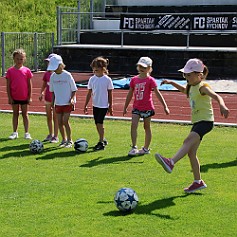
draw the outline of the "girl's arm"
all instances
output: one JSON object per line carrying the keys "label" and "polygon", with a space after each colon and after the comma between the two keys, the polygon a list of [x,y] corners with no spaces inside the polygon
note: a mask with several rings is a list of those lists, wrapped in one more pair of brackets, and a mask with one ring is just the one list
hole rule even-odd
{"label": "girl's arm", "polygon": [[51,106],[54,107],[55,101],[55,95],[53,91],[52,93],[52,97]]}
{"label": "girl's arm", "polygon": [[70,101],[69,101],[72,105],[75,104],[75,100],[74,99],[76,95],[76,91],[72,91]]}
{"label": "girl's arm", "polygon": [[10,104],[14,103],[13,102],[11,95],[10,86],[10,80],[6,78],[7,84],[7,88],[8,102]]}
{"label": "girl's arm", "polygon": [[45,89],[47,85],[47,83],[48,82],[44,81],[43,82],[40,93],[39,100],[42,101]]}
{"label": "girl's arm", "polygon": [[28,99],[29,105],[31,101],[32,103],[32,81],[30,77],[28,80]]}
{"label": "girl's arm", "polygon": [[127,112],[127,108],[133,96],[133,88],[130,87],[129,91],[127,95],[125,103],[123,113],[123,117]]}
{"label": "girl's arm", "polygon": [[108,98],[109,106],[108,111],[112,117],[113,115],[113,90],[108,90]]}
{"label": "girl's arm", "polygon": [[200,93],[204,95],[208,95],[209,96],[218,102],[220,109],[220,111],[221,115],[225,117],[226,119],[228,116],[230,111],[229,110],[226,106],[224,101],[222,97],[216,93],[210,88],[205,86],[202,86],[200,89]]}
{"label": "girl's arm", "polygon": [[89,89],[87,94],[85,103],[84,108],[84,113],[87,114],[88,114],[87,106],[90,100],[92,92],[92,89]]}
{"label": "girl's arm", "polygon": [[164,79],[161,83],[161,85],[166,84],[170,84],[180,91],[180,92],[185,93],[186,87],[183,86],[173,81],[165,79],[165,81]]}
{"label": "girl's arm", "polygon": [[164,98],[156,86],[154,89],[155,95],[156,95],[158,99],[161,103],[163,105],[165,113],[168,115],[170,112],[168,107],[166,103]]}

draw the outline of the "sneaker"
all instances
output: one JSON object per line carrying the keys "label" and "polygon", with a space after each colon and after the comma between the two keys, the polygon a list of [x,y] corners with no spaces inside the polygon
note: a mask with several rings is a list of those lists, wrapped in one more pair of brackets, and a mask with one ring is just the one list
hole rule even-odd
{"label": "sneaker", "polygon": [[107,146],[108,145],[108,141],[105,139],[103,140],[104,146]]}
{"label": "sneaker", "polygon": [[150,154],[150,149],[147,149],[143,147],[138,151],[138,155],[141,155]]}
{"label": "sneaker", "polygon": [[200,183],[194,182],[188,187],[183,190],[187,193],[191,193],[196,191],[199,190],[206,188],[207,186],[204,182],[202,179]]}
{"label": "sneaker", "polygon": [[171,159],[166,158],[161,156],[161,155],[157,153],[156,155],[155,153],[155,157],[158,163],[163,167],[166,172],[171,173],[174,167],[174,166],[171,161]]}
{"label": "sneaker", "polygon": [[128,156],[134,156],[138,155],[138,151],[139,152],[137,148],[137,146],[132,146],[132,149],[129,151]]}
{"label": "sneaker", "polygon": [[53,136],[50,141],[52,143],[58,143],[59,141],[58,137]]}
{"label": "sneaker", "polygon": [[100,150],[104,150],[105,147],[104,142],[98,142],[97,145],[92,149],[95,151]]}
{"label": "sneaker", "polygon": [[25,134],[24,138],[30,140],[32,139],[30,133],[25,133]]}
{"label": "sneaker", "polygon": [[14,132],[9,136],[10,137],[8,138],[12,140],[18,138],[18,132]]}
{"label": "sneaker", "polygon": [[46,135],[48,136],[42,141],[45,142],[53,140],[52,139],[52,135],[48,134],[50,135]]}
{"label": "sneaker", "polygon": [[68,142],[64,140],[63,139],[59,145],[59,147],[65,147],[67,143]]}
{"label": "sneaker", "polygon": [[71,140],[72,141],[67,141],[65,145],[66,148],[71,148],[73,145],[73,141]]}

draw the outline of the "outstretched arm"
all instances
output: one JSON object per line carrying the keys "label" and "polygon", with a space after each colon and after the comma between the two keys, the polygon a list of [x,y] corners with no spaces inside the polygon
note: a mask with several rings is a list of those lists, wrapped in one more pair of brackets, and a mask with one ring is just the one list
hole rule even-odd
{"label": "outstretched arm", "polygon": [[183,86],[173,81],[165,79],[165,80],[162,81],[160,85],[166,84],[170,84],[180,91],[180,92],[185,93],[186,87]]}
{"label": "outstretched arm", "polygon": [[220,111],[221,115],[225,117],[226,119],[228,116],[230,111],[229,110],[225,104],[225,103],[222,97],[216,93],[211,89],[208,87],[204,86],[200,88],[200,92],[205,95],[208,95],[209,96],[218,102],[220,109]]}

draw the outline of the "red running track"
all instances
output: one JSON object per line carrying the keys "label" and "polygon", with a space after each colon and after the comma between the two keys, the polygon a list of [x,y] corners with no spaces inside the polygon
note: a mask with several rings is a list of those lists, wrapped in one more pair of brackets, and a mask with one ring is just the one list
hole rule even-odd
{"label": "red running track", "polygon": [[[162,107],[157,98],[153,94],[153,99],[154,101],[156,114],[152,119],[166,120],[190,121],[190,109],[188,101],[185,95],[177,91],[161,91],[169,107],[170,111],[170,115],[166,115]],[[218,105],[216,101],[213,101],[213,105],[215,116],[215,123],[226,123],[237,124],[237,94],[225,93],[219,93],[224,99],[226,104],[230,110],[230,114],[228,119],[223,118],[220,114]],[[40,102],[38,99],[40,93],[40,89],[42,84],[43,72],[36,72],[32,80],[33,84],[33,100],[29,108],[29,112],[45,112],[44,102]],[[113,102],[114,116],[118,117],[122,117],[123,108],[128,90],[115,89],[113,93]],[[0,90],[1,94],[0,101],[0,110],[11,110],[11,107],[8,103],[7,95],[6,90],[6,82],[5,78],[1,77],[0,80]],[[87,90],[86,88],[78,88],[77,95],[77,102],[75,111],[72,113],[75,114],[84,115],[83,109],[86,96]],[[90,73],[72,73],[74,78],[76,82],[87,81],[92,74]],[[89,115],[92,115],[91,104],[91,100],[88,107]],[[131,112],[132,101],[127,109]],[[132,113],[128,113],[127,116],[130,117]]]}

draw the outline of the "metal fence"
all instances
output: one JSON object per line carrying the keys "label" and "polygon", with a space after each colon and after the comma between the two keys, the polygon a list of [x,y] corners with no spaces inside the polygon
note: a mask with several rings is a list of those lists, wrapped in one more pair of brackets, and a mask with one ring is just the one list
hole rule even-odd
{"label": "metal fence", "polygon": [[27,59],[26,60],[25,65],[33,71],[45,70],[46,66],[44,60],[44,59],[49,53],[53,52],[53,48],[55,43],[54,33],[39,33],[33,32],[35,33],[23,32],[1,32],[1,60],[0,58],[1,66],[1,75],[4,76],[7,69],[8,68],[13,65],[12,54],[14,50],[18,48],[22,48],[25,50]]}
{"label": "metal fence", "polygon": [[[126,44],[124,40],[124,35],[128,33],[143,33],[166,34],[182,34],[186,36],[187,40],[185,46],[188,48],[190,44],[190,35],[211,34],[228,34],[237,35],[237,12],[221,13],[215,13],[210,12],[206,13],[189,13],[190,16],[197,15],[201,15],[205,14],[207,17],[212,15],[219,16],[225,16],[229,14],[235,16],[233,19],[235,26],[234,30],[204,30],[200,29],[199,31],[191,29],[185,30],[169,30],[159,29],[151,31],[152,30],[142,30],[141,32],[127,29],[107,29],[106,27],[98,29],[94,28],[94,24],[96,20],[104,20],[104,24],[109,21],[114,20],[120,21],[121,16],[126,14],[122,12],[111,12],[107,13],[104,11],[98,12],[94,11],[82,12],[80,7],[77,7],[70,11],[70,10],[63,8],[59,8],[57,16],[58,22],[58,26],[57,30],[58,36],[58,45],[82,43],[80,39],[82,33],[90,31],[107,33],[111,32],[115,32],[120,33],[121,37],[121,41],[120,45],[122,46]],[[129,13],[128,15],[134,17],[138,15],[146,17],[150,14],[144,13]],[[153,13],[151,15],[155,15],[163,17],[170,16],[171,13]],[[188,13],[172,13],[175,18],[175,15],[179,15],[181,19]]]}

